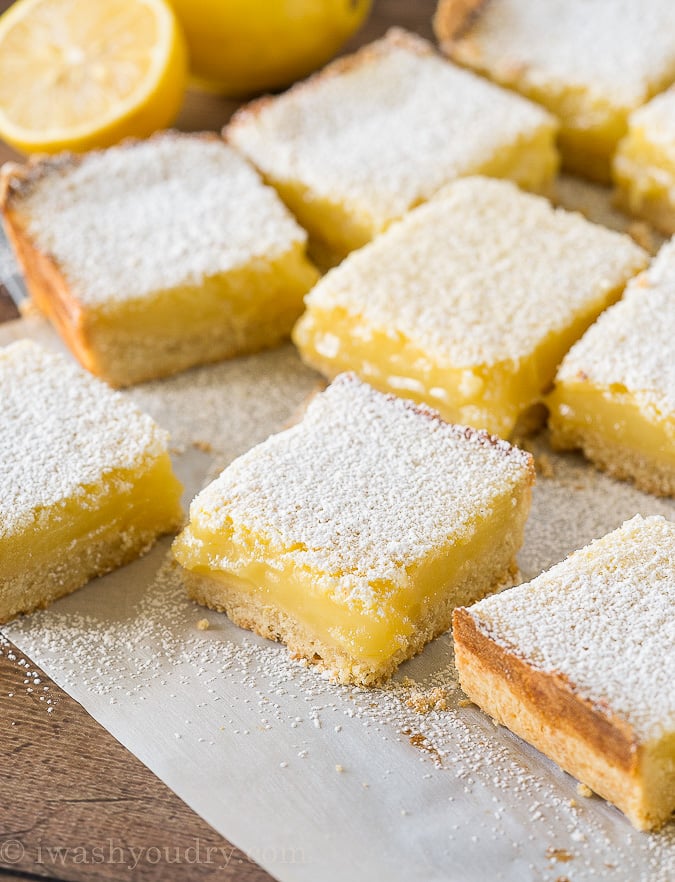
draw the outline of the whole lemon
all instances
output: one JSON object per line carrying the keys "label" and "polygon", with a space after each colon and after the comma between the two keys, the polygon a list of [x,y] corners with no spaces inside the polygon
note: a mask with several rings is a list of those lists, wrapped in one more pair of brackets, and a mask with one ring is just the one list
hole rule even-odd
{"label": "whole lemon", "polygon": [[232,97],[242,98],[262,91],[282,88],[305,76],[328,61],[363,22],[371,6],[371,0],[170,0],[182,25],[188,44],[192,74],[202,85]]}

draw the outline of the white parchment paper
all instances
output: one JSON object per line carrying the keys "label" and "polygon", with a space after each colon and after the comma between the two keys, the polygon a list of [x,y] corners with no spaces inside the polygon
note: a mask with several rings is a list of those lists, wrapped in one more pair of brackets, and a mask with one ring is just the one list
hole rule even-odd
{"label": "white parchment paper", "polygon": [[[289,657],[284,647],[265,642],[187,600],[165,539],[145,558],[90,585],[45,610],[4,627],[6,636],[215,828],[283,882],[363,880],[514,880],[675,880],[675,823],[656,834],[637,833],[618,811],[597,798],[580,798],[575,781],[537,752],[464,701],[456,683],[449,637],[440,638],[403,668],[389,687],[375,691],[336,686]],[[278,427],[318,383],[290,348],[197,371],[129,392],[174,435],[177,471],[184,483],[186,504],[213,471]],[[603,477],[575,456],[555,456],[541,439],[534,450],[541,468],[519,566],[527,580],[580,546],[610,530],[637,512],[675,517],[675,506]],[[60,344],[40,319],[0,328],[0,343],[27,334],[54,348]],[[207,618],[209,630],[198,630],[197,621]]]}

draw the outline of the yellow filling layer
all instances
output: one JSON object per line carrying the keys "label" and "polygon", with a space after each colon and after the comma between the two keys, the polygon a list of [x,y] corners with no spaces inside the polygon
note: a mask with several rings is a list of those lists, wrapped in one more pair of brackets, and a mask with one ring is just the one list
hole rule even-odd
{"label": "yellow filling layer", "polygon": [[163,454],[142,471],[116,470],[105,475],[100,484],[84,488],[82,495],[36,511],[31,525],[17,533],[0,538],[0,588],[28,571],[42,573],[47,581],[54,561],[67,552],[76,570],[78,555],[93,542],[109,539],[120,546],[120,558],[124,558],[125,545],[131,546],[140,534],[159,534],[179,528],[182,517],[180,504],[181,486],[173,472],[168,454]]}
{"label": "yellow filling layer", "polygon": [[558,383],[546,402],[551,410],[551,427],[557,444],[577,446],[583,440],[584,434],[592,433],[597,437],[606,440],[607,447],[627,450],[645,457],[655,464],[675,471],[675,415],[648,414],[639,407],[632,395],[622,387],[596,387],[583,382],[573,383]]}
{"label": "yellow filling layer", "polygon": [[306,259],[303,247],[299,242],[293,249],[273,260],[258,259],[242,267],[204,279],[199,285],[178,286],[137,300],[115,303],[99,308],[87,308],[83,321],[84,348],[79,354],[81,361],[92,371],[116,381],[118,372],[134,371],[136,360],[140,372],[152,377],[168,373],[199,363],[253,351],[274,344],[287,336],[303,308],[303,297],[319,278],[318,270]]}
{"label": "yellow filling layer", "polygon": [[675,233],[675,147],[671,156],[649,140],[641,129],[634,129],[621,143],[614,162],[614,178],[618,186],[620,198],[626,208],[632,212],[643,216],[650,220],[667,234]]}
{"label": "yellow filling layer", "polygon": [[[338,263],[350,252],[364,245],[398,218],[393,216],[384,223],[378,222],[371,214],[367,205],[349,204],[317,196],[299,181],[283,181],[268,177],[268,182],[275,187],[283,201],[310,235],[310,252],[319,265],[326,269]],[[528,141],[501,147],[488,162],[464,169],[462,176],[477,175],[511,179],[525,189],[545,193],[557,171],[558,160],[549,128],[543,129]],[[421,198],[407,208],[411,209],[426,200]]]}
{"label": "yellow filling layer", "polygon": [[644,787],[642,803],[639,807],[640,814],[652,822],[659,824],[667,819],[675,809],[675,733],[670,732],[659,740],[649,743],[643,747],[642,771],[644,778]]}
{"label": "yellow filling layer", "polygon": [[[402,570],[400,586],[384,581],[369,586],[375,595],[375,604],[369,607],[355,600],[349,602],[339,595],[342,573],[329,574],[320,573],[299,565],[285,551],[273,551],[261,536],[250,536],[245,545],[222,533],[216,535],[200,528],[198,517],[193,517],[189,526],[174,543],[173,549],[176,559],[187,569],[223,582],[239,590],[249,591],[262,602],[280,609],[303,625],[327,646],[345,651],[354,659],[365,662],[381,664],[395,655],[430,609],[443,598],[450,596],[466,577],[468,567],[504,543],[511,546],[510,537],[521,532],[528,508],[522,509],[519,523],[515,523],[512,496],[497,498],[491,511],[476,519],[471,537],[461,544],[449,538],[448,545],[429,558]],[[476,595],[483,593],[492,585],[478,585]],[[457,602],[467,602],[467,597],[461,596]]]}
{"label": "yellow filling layer", "polygon": [[557,368],[564,355],[602,310],[616,300],[621,290],[616,289],[576,315],[563,330],[548,334],[530,354],[517,362],[505,361],[496,363],[460,366],[437,362],[400,331],[369,328],[364,317],[352,315],[341,309],[325,311],[311,306],[297,324],[292,336],[304,360],[331,378],[343,371],[353,371],[377,389],[427,404],[438,410],[446,421],[471,425],[508,438],[522,413],[542,399],[544,393],[553,380]]}

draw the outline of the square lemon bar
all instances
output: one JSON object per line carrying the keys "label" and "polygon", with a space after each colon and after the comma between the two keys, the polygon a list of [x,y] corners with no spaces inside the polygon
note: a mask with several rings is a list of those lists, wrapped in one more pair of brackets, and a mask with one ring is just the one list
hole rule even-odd
{"label": "square lemon bar", "polygon": [[675,496],[675,239],[663,246],[647,272],[630,283],[622,300],[606,311],[571,350],[560,367],[553,391],[549,397],[551,441],[559,449],[580,448],[598,466],[618,478],[631,480],[642,490],[666,496]]}
{"label": "square lemon bar", "polygon": [[180,503],[181,486],[172,472],[166,433],[132,403],[61,356],[44,351],[34,343],[22,341],[0,350],[0,386],[2,393],[0,425],[0,623],[46,604],[86,584],[90,579],[128,563],[148,550],[160,534],[177,530],[183,521]]}
{"label": "square lemon bar", "polygon": [[187,570],[190,595],[199,602],[227,613],[236,624],[286,644],[293,653],[314,662],[340,682],[370,685],[386,679],[400,664],[449,627],[453,607],[479,598],[512,579],[529,507],[534,473],[530,455],[485,433],[444,423],[434,411],[378,392],[351,375],[343,375],[310,402],[302,420],[292,428],[273,436],[235,461],[191,503],[189,525],[174,542],[174,556]]}
{"label": "square lemon bar", "polygon": [[537,106],[443,60],[425,40],[394,28],[381,40],[331,64],[322,72],[279,96],[254,102],[238,112],[224,132],[228,140],[250,158],[309,232],[315,252],[326,262],[336,263],[348,252],[359,247],[414,206],[428,199],[443,185],[460,176],[478,174],[512,178],[527,189],[546,190],[557,168],[554,119]]}
{"label": "square lemon bar", "polygon": [[457,669],[463,691],[492,717],[535,746],[579,780],[621,809],[638,829],[650,829],[665,823],[675,808],[675,692],[673,685],[675,582],[675,524],[662,518],[636,516],[618,529],[572,555],[532,581],[454,613],[453,628]]}
{"label": "square lemon bar", "polygon": [[508,437],[522,416],[541,400],[563,356],[601,311],[618,298],[627,280],[645,267],[649,256],[627,237],[588,222],[579,215],[554,209],[546,199],[521,192],[510,182],[477,177],[458,180],[328,273],[306,297],[307,310],[292,333],[304,359],[329,377],[351,369],[375,387],[433,405],[447,421],[469,424]]}
{"label": "square lemon bar", "polygon": [[560,146],[564,166],[573,171],[606,183],[610,179],[611,159],[619,140],[625,133],[629,114],[675,81],[675,4],[670,0],[614,0],[501,0],[492,3],[479,0],[440,0],[435,18],[435,30],[444,51],[456,61],[546,106],[560,121]]}
{"label": "square lemon bar", "polygon": [[615,157],[613,169],[619,204],[631,213],[644,218],[667,235],[675,234],[675,88],[671,88],[632,114],[629,119],[628,134],[619,144]]}
{"label": "square lemon bar", "polygon": [[6,229],[23,269],[30,293],[38,307],[50,318],[82,365],[118,387],[276,344],[289,333],[302,308],[302,298],[319,275],[305,256],[306,236],[276,195],[247,163],[217,136],[166,134],[79,156],[67,154],[30,162],[25,166],[5,165],[0,196]]}

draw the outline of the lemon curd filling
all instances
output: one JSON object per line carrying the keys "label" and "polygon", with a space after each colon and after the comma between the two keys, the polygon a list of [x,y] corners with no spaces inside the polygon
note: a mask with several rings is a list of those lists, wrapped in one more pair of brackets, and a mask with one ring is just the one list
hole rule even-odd
{"label": "lemon curd filling", "polygon": [[507,437],[543,397],[564,355],[600,312],[619,297],[626,281],[646,265],[647,255],[628,239],[561,210],[553,210],[547,200],[520,192],[511,182],[475,177],[454,182],[330,272],[306,296],[306,310],[292,334],[304,360],[329,377],[351,369],[376,388],[431,405],[448,421],[465,423]]}
{"label": "lemon curd filling", "polygon": [[645,218],[667,235],[675,234],[675,122],[675,89],[671,89],[650,102],[631,116],[627,136],[620,142],[614,161],[614,179],[616,183],[618,200],[630,212]]}
{"label": "lemon curd filling", "polygon": [[[550,334],[526,357],[515,360],[454,366],[446,360],[436,360],[398,332],[387,329],[370,329],[364,316],[352,316],[341,310],[331,312],[310,309],[295,330],[294,338],[306,361],[330,378],[345,370],[354,370],[377,389],[431,405],[448,421],[468,424],[508,438],[521,416],[542,400],[542,392],[550,383],[563,356],[589,325],[599,310],[596,306],[592,311],[584,310],[560,332]],[[620,295],[620,289],[607,294],[607,303],[613,302]]]}
{"label": "lemon curd filling", "polygon": [[568,439],[568,446],[583,446],[583,438],[588,433],[593,435],[600,446],[603,442],[609,448],[622,449],[652,462],[661,469],[666,469],[675,474],[675,415],[666,416],[653,409],[644,409],[620,383],[613,387],[594,387],[591,383],[577,383],[560,383],[547,400],[551,413],[551,425],[560,446]]}
{"label": "lemon curd filling", "polygon": [[530,456],[484,433],[444,423],[434,411],[378,392],[352,375],[342,375],[323,393],[312,400],[302,421],[291,429],[274,436],[235,461],[191,503],[189,524],[172,545],[175,557],[187,571],[187,588],[195,600],[228,613],[235,623],[287,643],[292,651],[318,664],[343,682],[376,683],[390,675],[397,666],[448,627],[453,606],[474,601],[510,578],[529,509],[532,468]]}
{"label": "lemon curd filling", "polygon": [[[153,376],[170,374],[194,365],[196,359],[202,363],[258,351],[276,345],[288,336],[290,329],[301,313],[303,296],[318,278],[317,270],[306,260],[303,245],[297,244],[284,254],[255,260],[246,266],[203,279],[199,286],[189,285],[158,291],[150,297],[120,304],[112,309],[94,309],[83,315],[78,333],[70,334],[70,342],[80,361],[91,371],[118,385],[126,385]],[[46,312],[53,310],[53,301],[41,301]]]}
{"label": "lemon curd filling", "polygon": [[675,495],[675,362],[672,356],[672,343],[675,333],[675,241],[663,247],[647,271],[629,284],[622,300],[605,312],[569,352],[559,369],[554,388],[548,398],[552,442],[562,448],[581,448],[593,462],[617,477],[631,480],[642,489],[662,495]]}
{"label": "lemon curd filling", "polygon": [[0,450],[4,466],[0,476],[0,622],[40,607],[84,585],[88,580],[133,560],[150,548],[160,534],[176,530],[183,519],[180,504],[181,487],[172,470],[165,433],[128,401],[66,360],[23,340],[0,351],[0,379],[3,389],[3,417],[0,423]]}
{"label": "lemon curd filling", "polygon": [[86,583],[92,578],[131,561],[153,544],[159,532],[166,532],[169,517],[174,528],[180,523],[180,485],[173,473],[169,458],[166,454],[137,473],[128,470],[114,471],[104,476],[98,484],[80,488],[78,494],[53,506],[36,511],[32,524],[14,535],[0,537],[0,606],[23,612],[32,608],[31,593],[40,582],[40,607]]}
{"label": "lemon curd filling", "polygon": [[477,577],[475,561],[489,558],[491,548],[508,544],[511,532],[521,533],[526,512],[520,512],[514,523],[512,499],[508,497],[496,499],[492,510],[476,518],[467,540],[456,542],[449,536],[447,546],[425,560],[401,568],[398,582],[385,579],[368,583],[375,599],[374,606],[350,602],[344,597],[340,586],[350,575],[344,572],[326,573],[296,564],[285,549],[272,548],[264,536],[239,532],[237,536],[200,529],[200,511],[191,513],[190,542],[176,541],[173,553],[181,564],[195,573],[209,576],[281,609],[311,631],[325,645],[347,653],[357,661],[375,667],[383,665],[407,643],[420,621],[426,618],[441,596],[453,593],[459,599],[467,590],[467,577]]}

